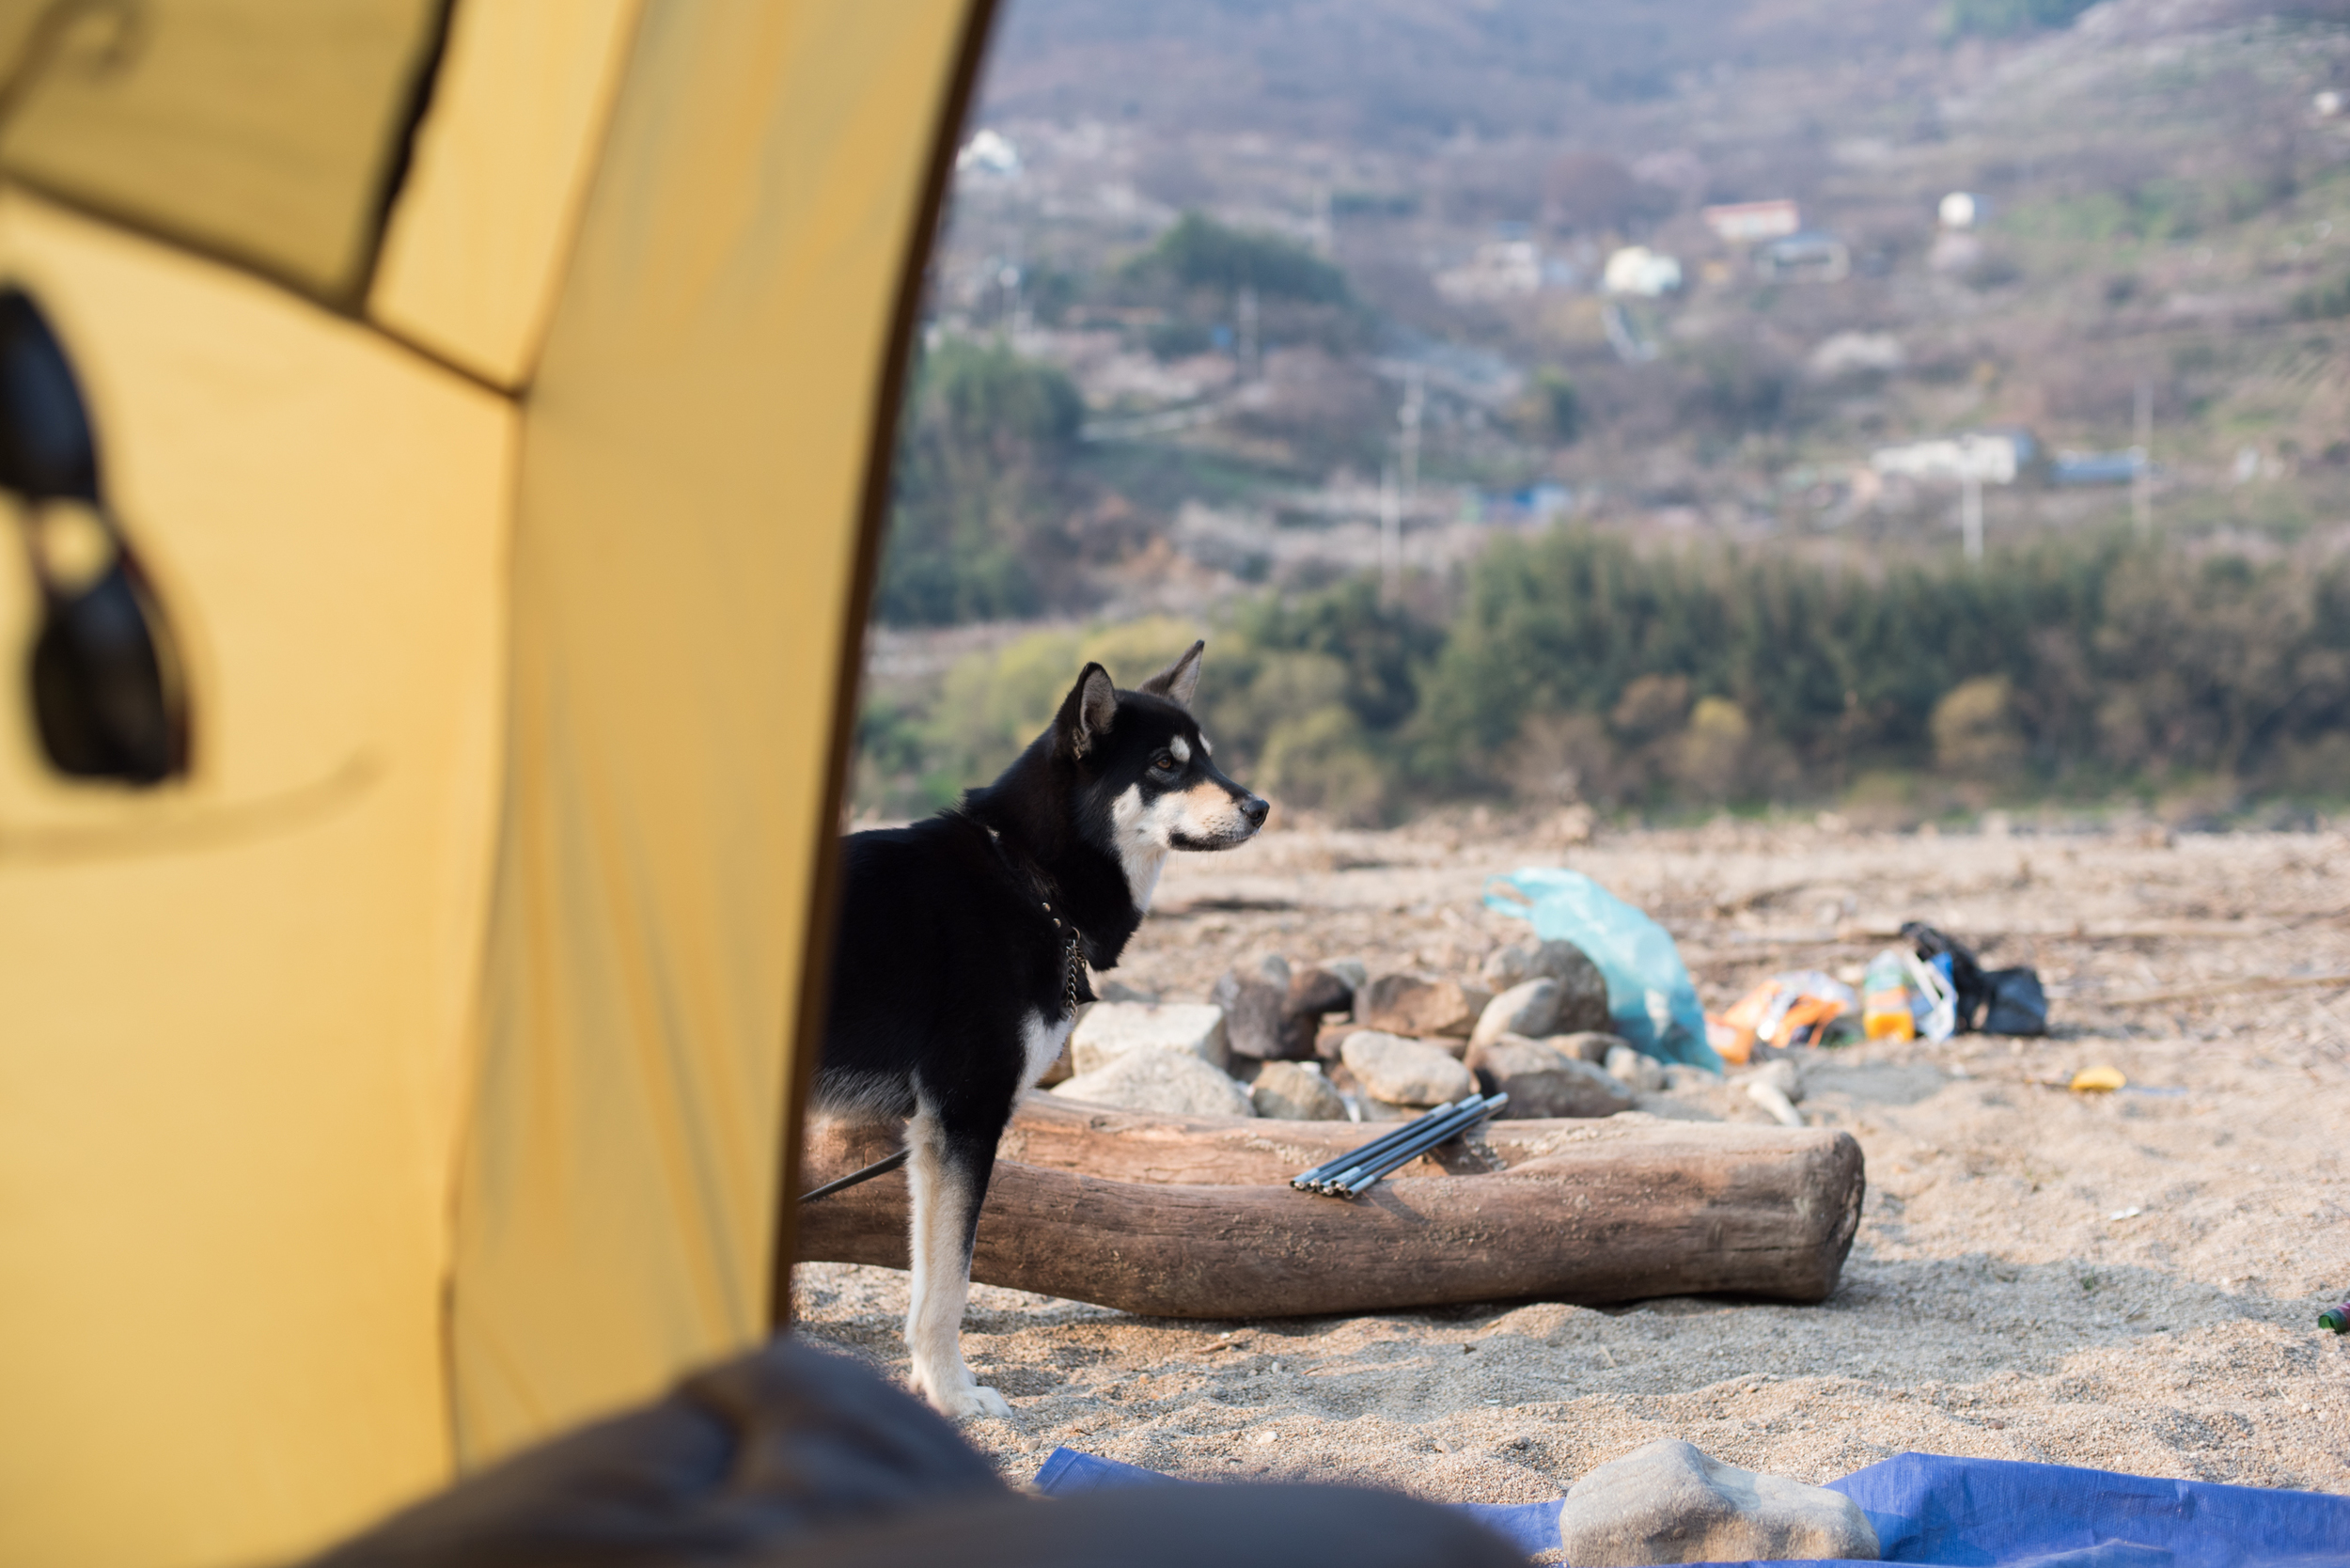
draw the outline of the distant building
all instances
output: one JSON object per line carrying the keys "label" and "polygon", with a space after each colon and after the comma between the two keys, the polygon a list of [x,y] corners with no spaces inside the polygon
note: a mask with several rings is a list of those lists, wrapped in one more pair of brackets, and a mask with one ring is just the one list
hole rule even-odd
{"label": "distant building", "polygon": [[1817,345],[1807,358],[1807,367],[1813,375],[1827,379],[1857,373],[1900,371],[1906,364],[1906,353],[1898,337],[1888,333],[1871,333],[1847,330],[1834,334]]}
{"label": "distant building", "polygon": [[1683,282],[1682,267],[1677,258],[1637,245],[1619,248],[1608,256],[1603,274],[1603,290],[1610,294],[1655,297],[1678,290]]}
{"label": "distant building", "polygon": [[1850,252],[1842,242],[1825,232],[1802,231],[1761,244],[1752,254],[1755,274],[1769,282],[1838,282],[1850,274]]}
{"label": "distant building", "polygon": [[2116,451],[2092,452],[2065,451],[2058,453],[2050,465],[2049,481],[2060,487],[2131,484],[2142,471],[2152,470],[2144,450],[2134,447]]}
{"label": "distant building", "polygon": [[1700,214],[1720,241],[1731,245],[1750,245],[1793,235],[1802,229],[1799,205],[1790,198],[1706,206]]}
{"label": "distant building", "polygon": [[1530,240],[1507,240],[1481,244],[1469,263],[1436,274],[1434,282],[1441,295],[1457,303],[1493,300],[1534,294],[1543,287],[1545,272],[1538,245]]}
{"label": "distant building", "polygon": [[959,175],[978,174],[1007,178],[1017,177],[1023,165],[1016,146],[1008,138],[993,129],[981,129],[958,151],[955,167]]}
{"label": "distant building", "polygon": [[1984,205],[1982,200],[1972,193],[1952,191],[1942,197],[1938,206],[1937,214],[1940,225],[1946,229],[1962,230],[1972,228],[1982,217]]}
{"label": "distant building", "polygon": [[2036,441],[2024,431],[1987,431],[1881,448],[1872,454],[1869,466],[1879,475],[1922,480],[1961,480],[1972,478],[1984,483],[2011,484],[2036,453]]}

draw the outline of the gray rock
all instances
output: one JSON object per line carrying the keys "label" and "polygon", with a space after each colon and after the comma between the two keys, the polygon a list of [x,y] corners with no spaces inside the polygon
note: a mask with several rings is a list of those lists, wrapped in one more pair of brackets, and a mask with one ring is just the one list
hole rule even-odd
{"label": "gray rock", "polygon": [[1684,1441],[1662,1439],[1590,1471],[1570,1488],[1559,1514],[1562,1558],[1580,1568],[1627,1568],[1631,1565],[1803,1559],[1879,1560],[1880,1544],[1859,1507],[1839,1493],[1781,1477],[1752,1472],[1716,1462]]}
{"label": "gray rock", "polygon": [[1292,1013],[1307,1016],[1317,1021],[1325,1013],[1351,1011],[1357,982],[1325,966],[1311,966],[1295,971],[1289,984],[1288,1008]]}
{"label": "gray rock", "polygon": [[1541,942],[1530,954],[1528,976],[1554,979],[1559,985],[1559,1013],[1552,1027],[1562,1033],[1609,1030],[1611,1023],[1605,975],[1591,959],[1573,944],[1559,939]]}
{"label": "gray rock", "polygon": [[1483,1009],[1470,1035],[1471,1046],[1496,1040],[1508,1033],[1533,1039],[1552,1033],[1558,1011],[1559,986],[1556,980],[1544,978],[1521,982],[1495,996]]}
{"label": "gray rock", "polygon": [[1547,1043],[1506,1034],[1496,1041],[1470,1045],[1466,1062],[1485,1092],[1507,1092],[1511,1098],[1501,1114],[1504,1119],[1599,1118],[1636,1108],[1635,1095],[1599,1067],[1571,1057]]}
{"label": "gray rock", "polygon": [[1319,967],[1341,980],[1351,992],[1358,990],[1368,981],[1368,967],[1362,960],[1354,958],[1324,960]]}
{"label": "gray rock", "polygon": [[1355,1000],[1355,1019],[1369,1029],[1411,1036],[1467,1036],[1491,996],[1483,990],[1450,980],[1402,973],[1378,976],[1357,990]]}
{"label": "gray rock", "polygon": [[1606,1072],[1639,1093],[1656,1093],[1664,1090],[1668,1080],[1663,1065],[1628,1043],[1623,1043],[1609,1048],[1605,1062]]}
{"label": "gray rock", "polygon": [[1349,1119],[1344,1100],[1319,1071],[1293,1062],[1271,1061],[1261,1069],[1250,1092],[1256,1114],[1262,1118],[1301,1121],[1345,1121]]}
{"label": "gray rock", "polygon": [[1598,1031],[1583,1031],[1554,1034],[1546,1037],[1544,1043],[1577,1059],[1596,1065],[1604,1065],[1610,1051],[1620,1046],[1629,1048],[1629,1043],[1612,1033]]}
{"label": "gray rock", "polygon": [[1316,966],[1292,971],[1286,962],[1273,957],[1255,966],[1233,969],[1218,980],[1210,999],[1225,1011],[1229,1049],[1235,1058],[1301,1060],[1313,1058],[1323,1014],[1351,1009],[1355,991],[1342,979]]}
{"label": "gray rock", "polygon": [[1504,992],[1528,979],[1532,955],[1527,948],[1512,945],[1499,948],[1486,957],[1480,968],[1480,979],[1490,987],[1497,992]]}
{"label": "gray rock", "polygon": [[1056,1096],[1115,1108],[1173,1116],[1254,1116],[1250,1094],[1222,1072],[1193,1055],[1171,1051],[1136,1048],[1093,1071],[1080,1074],[1049,1090]]}
{"label": "gray rock", "polygon": [[1229,1058],[1223,1010],[1209,1004],[1155,1004],[1104,1001],[1089,1007],[1073,1030],[1069,1048],[1073,1069],[1080,1076],[1099,1070],[1133,1050],[1150,1050],[1187,1054],[1219,1070]]}
{"label": "gray rock", "polygon": [[1286,1037],[1285,1005],[1287,994],[1287,980],[1277,985],[1251,967],[1226,972],[1211,990],[1210,1000],[1225,1012],[1228,1048],[1234,1058],[1278,1058],[1291,1055]]}
{"label": "gray rock", "polygon": [[1377,1030],[1359,1030],[1347,1038],[1340,1048],[1343,1061],[1366,1094],[1373,1098],[1400,1105],[1430,1106],[1460,1099],[1475,1091],[1477,1082],[1469,1070],[1439,1046]]}

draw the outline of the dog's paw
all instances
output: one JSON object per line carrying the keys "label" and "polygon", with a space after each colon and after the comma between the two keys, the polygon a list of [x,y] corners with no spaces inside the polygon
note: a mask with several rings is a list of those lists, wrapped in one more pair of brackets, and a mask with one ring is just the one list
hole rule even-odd
{"label": "dog's paw", "polygon": [[1007,1400],[994,1388],[982,1385],[973,1384],[930,1396],[933,1406],[948,1419],[958,1420],[986,1418],[1010,1418],[1012,1410]]}

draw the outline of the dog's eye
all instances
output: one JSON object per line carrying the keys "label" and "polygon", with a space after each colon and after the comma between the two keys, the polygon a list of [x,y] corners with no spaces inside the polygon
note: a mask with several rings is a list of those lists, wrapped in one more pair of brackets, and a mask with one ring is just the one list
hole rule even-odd
{"label": "dog's eye", "polygon": [[1171,773],[1177,771],[1178,764],[1171,752],[1162,750],[1153,757],[1152,766],[1154,771]]}

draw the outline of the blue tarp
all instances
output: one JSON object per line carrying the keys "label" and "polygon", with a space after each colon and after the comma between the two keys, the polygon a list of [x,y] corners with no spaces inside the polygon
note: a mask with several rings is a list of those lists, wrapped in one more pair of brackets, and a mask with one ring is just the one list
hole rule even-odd
{"label": "blue tarp", "polygon": [[[1853,1498],[1877,1530],[1885,1561],[1967,1568],[2325,1568],[2350,1564],[2350,1497],[2138,1477],[2064,1466],[1908,1453],[1826,1484]],[[1051,1454],[1035,1480],[1040,1491],[1055,1496],[1138,1484],[1170,1483],[1167,1476],[1062,1448]],[[1559,1546],[1556,1500],[1525,1505],[1455,1505],[1529,1554]]]}

